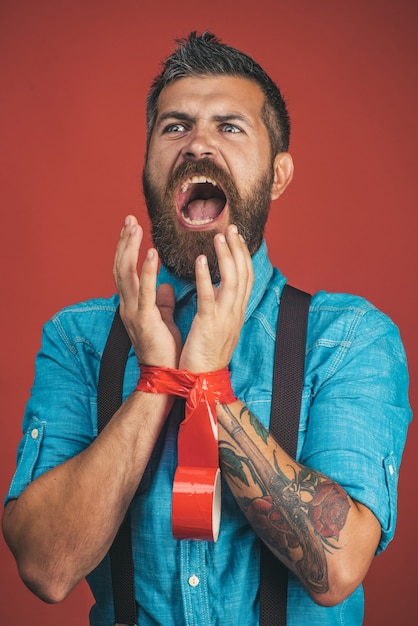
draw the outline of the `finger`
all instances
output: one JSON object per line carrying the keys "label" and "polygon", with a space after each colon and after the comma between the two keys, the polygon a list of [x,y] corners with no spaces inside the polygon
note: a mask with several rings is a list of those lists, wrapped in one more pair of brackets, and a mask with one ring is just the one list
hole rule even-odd
{"label": "finger", "polygon": [[239,278],[246,282],[247,282],[249,275],[249,269],[248,262],[249,260],[251,265],[251,257],[244,240],[239,233],[237,228],[235,225],[231,225],[226,231],[226,238],[232,256],[234,260]]}
{"label": "finger", "polygon": [[122,228],[116,249],[115,253],[113,271],[115,272],[119,264],[121,254],[122,254],[125,248],[130,234],[130,230],[133,225],[137,224],[137,220],[134,216],[128,215],[125,219],[124,225]]}
{"label": "finger", "polygon": [[121,305],[130,309],[136,307],[138,296],[138,287],[139,281],[137,273],[137,266],[139,251],[142,239],[143,233],[142,229],[134,218],[132,222],[126,223],[122,231],[116,250],[113,272],[115,283],[121,298]]}
{"label": "finger", "polygon": [[246,243],[243,237],[239,233],[239,237],[244,255],[246,267],[246,272],[247,278],[245,283],[246,287],[245,294],[245,300],[247,304],[252,291],[254,280],[254,273],[252,259]]}
{"label": "finger", "polygon": [[117,267],[119,267],[120,260],[121,256],[124,252],[128,243],[130,236],[132,227],[138,224],[135,216],[129,215],[125,218],[125,222],[122,228],[119,239],[116,249],[115,253],[113,269],[115,273]]}
{"label": "finger", "polygon": [[213,286],[208,265],[207,259],[205,255],[200,255],[196,260],[195,266],[196,286],[198,301],[198,313],[200,316],[211,315],[213,312],[215,301],[214,287]]}
{"label": "finger", "polygon": [[150,248],[147,253],[142,266],[138,287],[138,295],[137,306],[138,310],[144,313],[149,311],[155,307],[156,301],[156,285],[158,266],[158,256],[157,252],[154,248]]}
{"label": "finger", "polygon": [[240,304],[246,289],[245,285],[248,274],[247,266],[241,240],[239,236],[236,226],[232,225],[227,228],[224,239],[216,235],[214,243],[218,261],[221,280],[219,291],[219,299],[233,302],[235,304]]}
{"label": "finger", "polygon": [[217,249],[218,259],[221,277],[220,294],[220,298],[230,301],[233,300],[232,305],[234,308],[238,307],[242,313],[244,313],[252,290],[253,280],[253,270],[251,256],[244,240],[239,233],[235,225],[230,225],[227,229],[225,234],[229,255],[220,245]]}

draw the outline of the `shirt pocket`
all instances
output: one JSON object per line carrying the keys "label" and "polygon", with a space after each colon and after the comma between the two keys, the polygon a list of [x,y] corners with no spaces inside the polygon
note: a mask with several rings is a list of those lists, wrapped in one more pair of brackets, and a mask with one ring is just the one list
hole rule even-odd
{"label": "shirt pocket", "polygon": [[36,416],[32,416],[29,421],[25,434],[20,443],[18,453],[18,461],[16,470],[11,483],[7,499],[13,499],[18,497],[25,488],[33,479],[34,469],[40,453],[41,445],[45,435],[46,423],[39,420]]}

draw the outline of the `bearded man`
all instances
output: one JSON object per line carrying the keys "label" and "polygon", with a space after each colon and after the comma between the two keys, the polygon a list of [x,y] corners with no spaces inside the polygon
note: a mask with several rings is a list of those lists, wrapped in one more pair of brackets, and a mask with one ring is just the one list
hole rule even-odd
{"label": "bearded man", "polygon": [[[90,615],[91,625],[109,626],[115,623],[107,552],[129,506],[131,512],[138,622],[142,625],[224,625],[254,626],[259,624],[260,543],[289,569],[287,620],[291,626],[362,623],[363,606],[362,582],[376,553],[384,549],[394,535],[397,477],[410,417],[406,361],[398,330],[385,315],[359,297],[321,292],[311,297],[297,457],[293,460],[269,434],[276,322],[286,279],[270,263],[263,235],[271,201],[279,198],[293,178],[293,162],[288,150],[290,122],[280,90],[259,65],[245,54],[220,42],[213,34],[190,34],[164,63],[152,85],[147,106],[147,144],[143,184],[155,248],[148,250],[139,276],[136,269],[143,231],[134,216],[127,217],[116,249],[114,273],[118,294],[108,300],[94,300],[63,310],[45,325],[42,349],[38,355],[35,382],[24,418],[25,438],[20,448],[18,468],[10,488],[2,526],[26,585],[47,602],[59,602],[86,576],[96,600]],[[172,488],[183,421],[173,380],[206,376],[219,394],[216,438],[223,480],[220,528],[216,541],[172,534]],[[124,403],[97,437],[97,381],[101,357],[117,305],[132,344],[124,381]],[[141,493],[137,488],[147,467],[152,475],[148,489]],[[188,447],[200,449],[197,438]]]}

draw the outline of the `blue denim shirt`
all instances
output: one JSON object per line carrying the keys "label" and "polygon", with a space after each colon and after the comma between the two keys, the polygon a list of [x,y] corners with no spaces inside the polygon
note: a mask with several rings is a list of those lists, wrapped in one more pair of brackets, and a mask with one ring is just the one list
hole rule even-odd
{"label": "blue denim shirt", "polygon": [[[395,527],[398,472],[411,413],[408,401],[408,375],[403,347],[396,327],[386,316],[360,297],[319,292],[311,300],[307,341],[305,372],[297,457],[300,462],[333,478],[355,499],[369,507],[380,521],[382,532],[379,552],[392,539]],[[139,605],[139,621],[142,626],[256,626],[259,622],[259,542],[224,482],[223,486],[221,527],[218,542],[174,541],[171,531],[171,491],[176,462],[177,419],[168,422],[162,449],[148,492],[136,495],[132,504],[136,595]],[[97,299],[64,309],[44,326],[42,349],[37,356],[35,381],[25,414],[16,470],[7,498],[17,498],[28,483],[47,470],[82,451],[97,436],[97,383],[100,360],[118,301],[117,295],[109,299]],[[269,262],[265,242],[253,258],[255,281],[240,339],[230,365],[233,390],[268,428],[272,389],[272,369],[278,311],[285,278]],[[361,586],[345,602],[333,608],[316,606],[294,576],[290,575],[288,595],[288,626],[324,626],[334,624],[362,624],[363,595]],[[113,626],[110,574],[107,557],[87,578],[96,600],[89,617],[93,626]],[[196,311],[195,285],[171,277],[163,268],[158,281],[172,283],[176,297],[176,322],[185,338]],[[130,351],[124,383],[124,398],[133,391],[139,375],[134,351]]]}

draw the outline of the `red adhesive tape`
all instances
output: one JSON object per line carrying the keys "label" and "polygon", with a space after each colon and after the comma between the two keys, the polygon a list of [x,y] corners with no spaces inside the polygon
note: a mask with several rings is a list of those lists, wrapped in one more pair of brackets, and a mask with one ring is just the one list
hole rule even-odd
{"label": "red adhesive tape", "polygon": [[219,533],[221,509],[221,483],[219,465],[218,440],[216,403],[232,403],[235,399],[231,386],[228,368],[203,374],[194,374],[190,372],[154,367],[141,367],[141,375],[136,390],[154,393],[168,393],[182,397],[187,397],[185,418],[180,425],[178,437],[178,466],[174,478],[172,504],[172,524],[173,536],[177,539],[196,539],[208,541],[216,541]]}
{"label": "red adhesive tape", "polygon": [[183,467],[179,466],[176,471],[174,481],[172,499],[172,526],[173,536],[177,539],[197,539],[207,541],[216,541],[219,533],[221,513],[221,478],[219,468]]}

